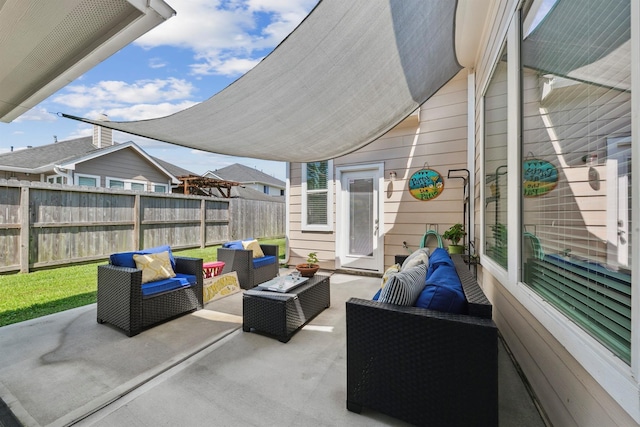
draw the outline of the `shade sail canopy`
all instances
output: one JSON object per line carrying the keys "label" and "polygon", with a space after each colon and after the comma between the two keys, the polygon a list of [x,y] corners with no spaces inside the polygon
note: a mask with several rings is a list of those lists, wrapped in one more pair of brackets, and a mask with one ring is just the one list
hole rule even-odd
{"label": "shade sail canopy", "polygon": [[76,0],[54,1],[30,0],[0,0],[0,121],[10,122],[114,53],[176,13],[162,0]]}
{"label": "shade sail canopy", "polygon": [[253,69],[213,97],[195,106],[163,118],[128,122],[100,122],[67,115],[63,116],[170,143],[216,153],[281,161],[313,161],[334,158],[358,149],[382,135],[414,111],[461,69],[455,54],[454,28],[456,1],[428,0],[323,0],[279,46]]}

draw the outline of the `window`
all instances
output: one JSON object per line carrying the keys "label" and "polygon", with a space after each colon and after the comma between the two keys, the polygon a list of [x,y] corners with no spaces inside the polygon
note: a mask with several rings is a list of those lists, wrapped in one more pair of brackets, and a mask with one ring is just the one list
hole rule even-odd
{"label": "window", "polygon": [[66,184],[67,180],[67,178],[63,176],[59,175],[54,175],[52,176],[48,176],[47,178],[47,182],[49,183],[62,184]]}
{"label": "window", "polygon": [[163,193],[167,193],[167,186],[162,184],[153,184],[153,191],[156,192]]}
{"label": "window", "polygon": [[332,220],[332,215],[333,201],[331,189],[331,185],[333,180],[333,161],[320,161],[318,162],[307,163],[302,165],[302,229],[313,231],[332,231],[333,227]]}
{"label": "window", "polygon": [[136,191],[146,191],[146,185],[145,183],[135,182],[130,182],[131,190]]}
{"label": "window", "polygon": [[523,28],[522,53],[522,108],[523,198],[522,202],[523,240],[522,259],[525,284],[628,364],[631,359],[631,167],[631,76],[630,1],[594,2],[588,7],[581,3],[559,1],[533,29]]}
{"label": "window", "polygon": [[125,184],[124,181],[120,180],[108,179],[107,182],[107,186],[110,188],[114,188],[123,189],[125,188]]}
{"label": "window", "polygon": [[100,178],[99,176],[79,174],[74,175],[75,185],[84,186],[95,187],[99,187],[100,185]]}
{"label": "window", "polygon": [[484,159],[485,183],[485,201],[484,206],[485,212],[484,253],[490,258],[506,269],[508,257],[507,244],[507,231],[508,227],[507,214],[508,203],[507,170],[507,57],[505,44],[500,55],[498,64],[496,65],[484,96]]}
{"label": "window", "polygon": [[266,185],[264,185],[263,188],[263,193],[265,194],[269,194],[269,187]]}

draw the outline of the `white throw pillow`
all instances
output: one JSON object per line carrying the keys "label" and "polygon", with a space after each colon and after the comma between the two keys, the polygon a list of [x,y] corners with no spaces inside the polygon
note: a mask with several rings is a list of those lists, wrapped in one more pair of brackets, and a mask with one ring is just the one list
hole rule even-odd
{"label": "white throw pillow", "polygon": [[419,264],[418,266],[412,267],[395,274],[391,276],[382,290],[378,301],[400,305],[409,306],[413,306],[425,286],[427,270],[426,264]]}
{"label": "white throw pillow", "polygon": [[403,262],[401,270],[408,268],[414,267],[420,264],[425,264],[428,268],[429,262],[429,248],[421,248],[409,255],[409,257]]}

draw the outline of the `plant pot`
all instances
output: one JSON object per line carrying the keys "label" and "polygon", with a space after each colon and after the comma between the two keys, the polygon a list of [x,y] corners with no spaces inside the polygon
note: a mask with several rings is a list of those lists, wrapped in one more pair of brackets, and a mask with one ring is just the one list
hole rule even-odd
{"label": "plant pot", "polygon": [[449,254],[463,254],[465,250],[465,247],[462,245],[450,245],[449,244],[448,249]]}
{"label": "plant pot", "polygon": [[301,276],[306,277],[313,277],[316,272],[318,271],[319,267],[319,265],[315,264],[300,264],[296,265],[296,270],[298,270],[301,274]]}

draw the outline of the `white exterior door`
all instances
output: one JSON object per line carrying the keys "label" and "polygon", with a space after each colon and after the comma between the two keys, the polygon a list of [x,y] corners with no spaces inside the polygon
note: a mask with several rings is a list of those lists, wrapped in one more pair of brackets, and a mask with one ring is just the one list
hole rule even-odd
{"label": "white exterior door", "polygon": [[338,185],[337,190],[337,231],[336,250],[338,261],[338,268],[352,270],[360,270],[381,273],[383,269],[383,232],[384,228],[382,223],[380,190],[383,180],[384,168],[382,164],[367,165],[345,166],[336,168]]}

